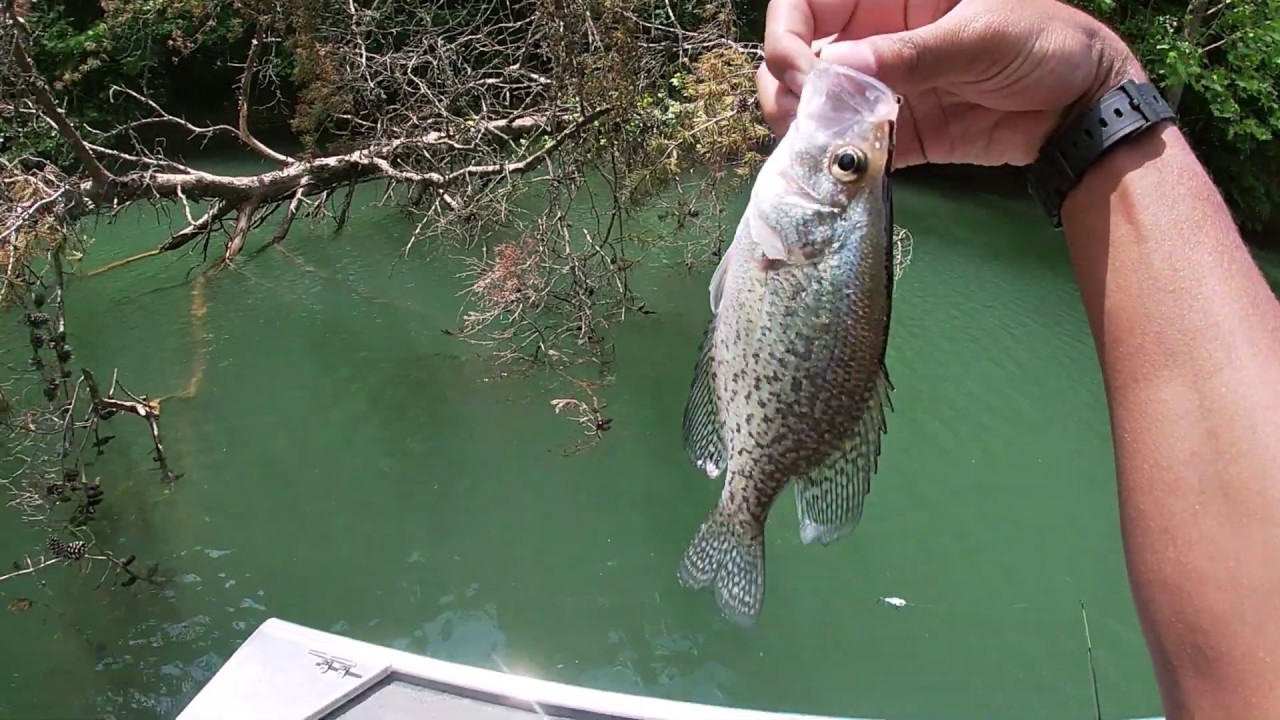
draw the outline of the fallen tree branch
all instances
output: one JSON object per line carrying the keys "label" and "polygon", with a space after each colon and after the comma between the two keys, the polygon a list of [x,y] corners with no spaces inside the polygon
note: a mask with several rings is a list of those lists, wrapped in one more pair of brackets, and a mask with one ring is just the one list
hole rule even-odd
{"label": "fallen tree branch", "polygon": [[[31,354],[25,370],[14,363],[5,362],[13,372],[0,393],[0,428],[6,453],[0,485],[8,495],[8,505],[18,511],[25,522],[45,532],[45,555],[24,555],[0,581],[34,575],[50,566],[63,565],[88,573],[101,564],[105,568],[99,584],[114,574],[125,587],[139,580],[155,583],[156,564],[140,575],[130,568],[134,555],[123,559],[99,545],[90,528],[107,491],[101,478],[91,475],[95,460],[116,436],[103,433],[111,418],[123,411],[144,418],[151,432],[157,462],[167,483],[177,479],[165,456],[158,425],[158,404],[120,388],[130,400],[115,399],[116,381],[107,395],[102,395],[91,371],[82,367],[76,378],[66,316],[64,256],[76,252],[74,235],[65,232],[46,236],[47,262],[35,270],[36,263],[22,263],[22,272],[29,276],[21,286],[29,291],[14,298],[29,309],[22,314]],[[28,381],[37,394],[14,385]]]}
{"label": "fallen tree branch", "polygon": [[215,202],[205,214],[181,230],[170,236],[166,241],[156,248],[109,263],[86,273],[87,278],[152,257],[184,247],[193,241],[211,235],[216,224],[235,207],[230,203],[221,200]]}
{"label": "fallen tree branch", "polygon": [[137,558],[133,554],[122,560],[109,552],[87,553],[88,544],[83,541],[76,541],[70,544],[52,543],[61,548],[71,547],[69,555],[65,549],[49,557],[41,556],[35,560],[26,556],[21,563],[15,561],[16,570],[0,576],[0,582],[35,573],[54,565],[82,564],[86,572],[93,561],[105,561],[108,565],[108,573],[112,567],[127,578],[120,584],[126,587],[140,580],[153,585],[160,585],[155,575],[159,564],[154,564],[141,574],[131,568]]}
{"label": "fallen tree branch", "polygon": [[[267,245],[274,245],[284,241],[290,230],[308,191],[309,185],[304,182],[295,192],[276,231]],[[345,221],[345,212],[349,207],[351,192],[349,191],[347,201],[344,205],[344,214],[339,223],[339,228]]]}
{"label": "fallen tree branch", "polygon": [[237,210],[237,219],[233,230],[226,245],[223,260],[224,264],[229,263],[239,252],[243,246],[256,212],[260,203],[256,198],[250,198],[240,205]]}
{"label": "fallen tree branch", "polygon": [[[29,225],[29,215],[113,215],[150,202],[175,224],[157,248],[94,270],[92,275],[203,242],[205,262],[215,233],[225,238],[218,268],[241,257],[255,230],[276,221],[263,248],[281,244],[300,219],[325,219],[341,230],[354,215],[361,185],[385,180],[378,204],[394,204],[411,219],[402,254],[430,235],[485,255],[475,264],[458,335],[477,342],[482,328],[504,326],[484,341],[507,344],[503,358],[524,354],[555,363],[580,350],[597,355],[610,317],[624,318],[635,307],[627,275],[651,242],[632,243],[643,231],[627,223],[627,213],[695,164],[712,168],[707,182],[744,175],[734,170],[764,128],[752,115],[756,48],[729,39],[733,11],[728,0],[711,0],[694,12],[657,3],[566,0],[391,3],[380,0],[299,0],[290,4],[238,3],[232,11],[251,35],[235,90],[236,121],[196,123],[167,110],[141,87],[114,87],[111,95],[139,114],[72,138],[108,176],[86,171],[41,188],[14,222]],[[212,169],[183,159],[132,131],[157,124],[198,140],[216,135],[231,137],[274,166],[242,174]],[[276,150],[254,135],[252,109],[265,103],[286,68],[299,92],[290,105],[290,126],[305,148],[292,156]],[[18,112],[44,114],[45,104],[18,98]],[[678,19],[701,18],[694,28],[681,27]],[[711,232],[693,242],[716,245]]]}
{"label": "fallen tree branch", "polygon": [[33,561],[30,557],[24,557],[23,559],[25,566],[15,563],[20,566],[16,570],[0,576],[0,582],[8,580],[28,574],[32,574],[49,566],[67,562],[61,558],[46,558],[42,556],[37,560]]}
{"label": "fallen tree branch", "polygon": [[[109,186],[100,188],[94,183],[84,183],[79,190],[87,197],[96,201],[111,198],[118,202],[146,199],[217,199],[239,205],[252,199],[259,204],[282,201],[303,187],[310,195],[330,190],[347,183],[384,177],[432,188],[443,188],[465,180],[526,173],[532,170],[584,128],[604,118],[613,109],[605,106],[580,117],[541,149],[515,161],[470,165],[446,174],[435,172],[422,173],[394,167],[391,162],[397,154],[414,149],[425,149],[444,142],[440,136],[425,136],[419,139],[399,139],[347,153],[294,162],[285,167],[256,175],[230,176],[199,171],[170,161],[167,165],[184,168],[181,172],[133,171],[112,179]],[[524,119],[524,130],[543,125],[546,120]],[[146,165],[145,159],[134,156],[127,158]],[[504,127],[518,127],[511,123],[504,123]]]}

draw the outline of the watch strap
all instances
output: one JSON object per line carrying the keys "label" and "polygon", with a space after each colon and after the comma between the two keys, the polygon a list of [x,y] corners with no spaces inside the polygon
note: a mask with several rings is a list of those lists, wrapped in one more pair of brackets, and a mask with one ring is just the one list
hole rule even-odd
{"label": "watch strap", "polygon": [[1067,124],[1047,141],[1029,171],[1028,181],[1029,189],[1049,217],[1054,228],[1061,228],[1061,207],[1066,197],[1089,169],[1115,145],[1157,124],[1173,119],[1177,116],[1152,83],[1128,80],[1105,94],[1079,116]]}

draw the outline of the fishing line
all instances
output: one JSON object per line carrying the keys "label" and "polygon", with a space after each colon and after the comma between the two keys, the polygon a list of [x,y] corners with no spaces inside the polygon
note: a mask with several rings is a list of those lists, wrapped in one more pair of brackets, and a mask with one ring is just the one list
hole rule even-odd
{"label": "fishing line", "polygon": [[[1082,619],[1090,681],[1095,713],[1094,720],[1103,720],[1100,702],[1100,693],[1094,659],[1090,630],[1084,600],[1078,601]],[[917,609],[954,611],[978,611],[977,607],[953,604],[923,603],[912,602],[897,596],[884,596],[877,599],[878,603],[896,611],[905,611],[909,609]],[[1058,615],[1066,610],[1049,607],[1054,603],[1043,604],[1023,602],[1014,604],[993,604],[985,605],[980,609],[988,611],[1019,610],[1030,610],[1048,615]]]}
{"label": "fishing line", "polygon": [[1009,610],[1028,610],[1034,613],[1042,613],[1046,615],[1061,615],[1066,611],[1066,607],[1054,607],[1057,603],[1045,603],[1021,602],[1015,603],[999,602],[976,604],[943,603],[910,601],[904,598],[896,596],[877,597],[877,603],[884,605],[891,609],[911,609],[938,610],[952,612],[978,613],[985,612],[997,612]]}
{"label": "fishing line", "polygon": [[1100,707],[1100,702],[1098,685],[1095,666],[1093,660],[1092,646],[1084,600],[1080,600],[1080,605],[1084,628],[1086,643],[1088,663],[1091,677],[1092,688],[1095,706],[1096,720],[1102,720],[1102,713]]}

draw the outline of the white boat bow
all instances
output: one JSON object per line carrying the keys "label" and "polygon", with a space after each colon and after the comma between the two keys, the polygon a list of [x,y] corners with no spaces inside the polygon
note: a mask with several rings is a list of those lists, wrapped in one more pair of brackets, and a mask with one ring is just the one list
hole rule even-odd
{"label": "white boat bow", "polygon": [[182,711],[177,720],[349,720],[419,718],[458,720],[531,720],[535,718],[571,718],[581,720],[860,720],[714,706],[591,689],[434,659],[325,632],[273,618],[262,623]]}

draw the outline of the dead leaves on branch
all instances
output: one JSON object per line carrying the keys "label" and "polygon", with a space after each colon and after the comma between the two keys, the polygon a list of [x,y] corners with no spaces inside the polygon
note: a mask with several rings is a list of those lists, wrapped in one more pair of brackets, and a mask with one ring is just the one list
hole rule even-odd
{"label": "dead leaves on branch", "polygon": [[[564,156],[560,172],[595,171],[603,165],[628,178],[628,192],[658,187],[684,167],[742,162],[764,128],[753,115],[752,48],[734,43],[727,31],[728,2],[706,2],[700,27],[682,28],[666,3],[578,0],[485,1],[472,3],[311,0],[253,1],[191,0],[175,3],[109,3],[104,21],[108,28],[147,20],[219,23],[222,32],[247,32],[249,50],[241,65],[235,125],[200,125],[163,108],[141,87],[114,87],[113,98],[138,110],[138,119],[112,128],[89,128],[63,116],[35,67],[24,73],[30,109],[55,124],[66,143],[76,150],[85,174],[75,189],[105,213],[142,200],[228,202],[238,221],[224,229],[232,248],[243,241],[241,214],[270,213],[278,206],[312,198],[326,200],[339,188],[380,179],[413,186],[414,209],[436,211],[431,224],[445,225],[464,206],[470,219],[486,206],[506,202],[510,194],[489,192],[492,177],[517,186],[518,176],[541,168],[548,156]],[[196,139],[228,134],[278,168],[253,177],[231,178],[200,172],[133,134],[146,127],[164,128]],[[288,65],[298,91],[293,127],[310,143],[303,158],[293,158],[262,141],[252,131],[255,102],[282,103],[281,74]],[[204,236],[204,225],[193,221],[163,251],[184,247],[188,235]],[[9,21],[21,36],[21,22]]]}
{"label": "dead leaves on branch", "polygon": [[[451,0],[186,0],[168,5],[152,1],[108,4],[107,16],[127,25],[149,18],[217,18],[219,32],[242,32],[248,53],[235,61],[240,69],[235,117],[224,123],[200,124],[157,102],[142,86],[114,88],[112,98],[137,110],[135,120],[99,129],[66,116],[37,67],[24,72],[16,109],[54,126],[79,161],[80,171],[42,185],[15,216],[29,239],[42,237],[32,226],[37,213],[66,228],[81,214],[113,214],[139,203],[156,203],[180,221],[170,236],[136,260],[191,247],[225,265],[241,257],[253,231],[267,226],[270,245],[283,243],[300,220],[345,223],[357,185],[384,182],[383,202],[394,203],[415,221],[404,250],[427,237],[472,249],[467,271],[470,282],[457,336],[493,349],[499,360],[522,358],[556,366],[588,360],[608,363],[610,324],[644,308],[628,281],[650,246],[629,218],[694,167],[705,173],[697,203],[711,215],[719,206],[713,191],[733,192],[757,160],[753,148],[768,135],[754,103],[754,73],[760,50],[733,39],[731,3],[715,0],[678,16],[670,3],[635,0],[484,0],[462,3]],[[234,139],[269,166],[255,175],[224,175],[199,169],[139,134],[160,127],[198,141],[219,135]],[[304,152],[291,156],[254,134],[261,104],[291,105],[292,126],[304,143]],[[11,12],[0,19],[30,47]],[[189,47],[201,37],[184,32],[176,46]],[[715,247],[719,236],[709,233],[695,242]],[[521,209],[530,196],[542,209]]]}

